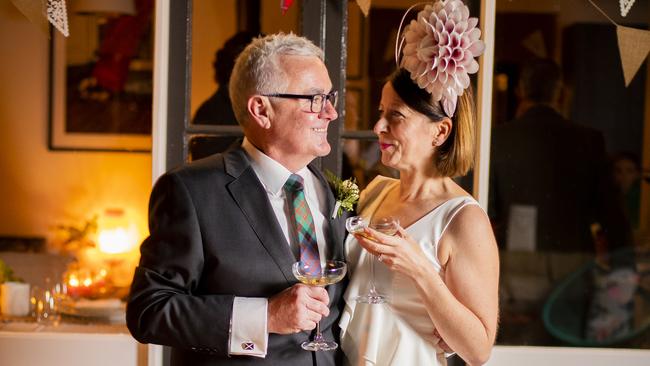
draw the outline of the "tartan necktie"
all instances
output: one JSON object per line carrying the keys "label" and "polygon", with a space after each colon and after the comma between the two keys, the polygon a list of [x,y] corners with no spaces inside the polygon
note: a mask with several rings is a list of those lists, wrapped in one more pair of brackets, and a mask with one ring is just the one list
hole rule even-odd
{"label": "tartan necktie", "polygon": [[305,198],[304,189],[303,178],[296,174],[292,174],[283,187],[288,199],[293,209],[294,210],[290,210],[294,220],[297,240],[300,248],[300,261],[310,263],[311,269],[310,274],[318,275],[321,271],[320,260],[313,218]]}

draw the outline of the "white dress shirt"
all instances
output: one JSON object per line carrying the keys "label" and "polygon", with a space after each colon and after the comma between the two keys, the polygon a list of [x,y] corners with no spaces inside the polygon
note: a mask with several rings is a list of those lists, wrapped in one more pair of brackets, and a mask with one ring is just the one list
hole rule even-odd
{"label": "white dress shirt", "polygon": [[[255,298],[235,297],[233,307],[229,351],[230,355],[246,355],[260,357],[266,357],[268,340],[267,319],[267,308],[268,302],[266,298]],[[293,225],[291,212],[292,206],[287,200],[283,187],[292,172],[259,150],[245,138],[241,146],[249,156],[253,170],[264,187],[278,222],[286,239],[286,243],[299,258],[299,244],[295,242],[295,236],[290,231]],[[325,233],[327,229],[326,194],[325,187],[318,183],[318,180],[308,168],[305,167],[294,173],[301,176],[304,180],[304,194],[313,218],[321,262],[327,258]],[[248,344],[249,349],[245,349],[244,344]]]}

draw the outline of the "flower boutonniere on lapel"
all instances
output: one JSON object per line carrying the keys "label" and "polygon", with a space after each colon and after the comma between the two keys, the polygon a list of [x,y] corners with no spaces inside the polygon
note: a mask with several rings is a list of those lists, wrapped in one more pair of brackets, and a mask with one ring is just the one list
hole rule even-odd
{"label": "flower boutonniere on lapel", "polygon": [[344,210],[348,211],[352,211],[359,198],[359,189],[356,183],[356,179],[355,178],[343,180],[332,172],[328,170],[325,170],[325,174],[332,188],[336,199],[336,204],[330,218],[334,219],[341,216]]}

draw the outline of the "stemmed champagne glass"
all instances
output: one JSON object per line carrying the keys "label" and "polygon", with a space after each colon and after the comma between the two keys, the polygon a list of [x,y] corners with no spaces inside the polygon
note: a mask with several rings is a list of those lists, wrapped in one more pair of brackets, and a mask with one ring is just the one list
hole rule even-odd
{"label": "stemmed champagne glass", "polygon": [[[318,261],[305,261],[295,262],[292,267],[293,274],[301,283],[312,286],[318,286],[323,287],[327,285],[334,284],[342,280],[345,276],[347,269],[346,263],[342,261],[329,260],[322,264]],[[336,349],[338,346],[337,342],[324,340],[320,330],[320,320],[317,324],[317,331],[313,340],[304,342],[300,345],[303,349],[311,351],[327,351]]]}
{"label": "stemmed champagne glass", "polygon": [[[374,219],[369,223],[367,219],[361,216],[354,216],[346,219],[346,228],[349,233],[354,234],[359,234],[372,240],[373,238],[366,235],[363,231],[364,228],[369,227],[384,234],[391,236],[395,235],[397,233],[399,225],[399,220],[392,216],[381,217]],[[369,291],[364,295],[360,295],[355,298],[358,303],[377,304],[387,303],[388,299],[386,296],[378,293],[375,286],[375,264],[376,258],[372,258],[370,261],[370,272]]]}

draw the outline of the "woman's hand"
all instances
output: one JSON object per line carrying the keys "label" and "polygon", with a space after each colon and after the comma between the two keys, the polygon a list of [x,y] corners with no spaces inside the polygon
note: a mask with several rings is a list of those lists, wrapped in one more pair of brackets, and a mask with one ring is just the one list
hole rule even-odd
{"label": "woman's hand", "polygon": [[361,246],[370,253],[378,257],[379,261],[386,265],[390,270],[401,273],[410,277],[414,277],[421,273],[437,273],[430,267],[430,263],[425,257],[423,252],[416,241],[399,225],[398,230],[394,236],[389,236],[371,228],[364,228],[364,231],[360,233],[355,233],[355,237]]}

